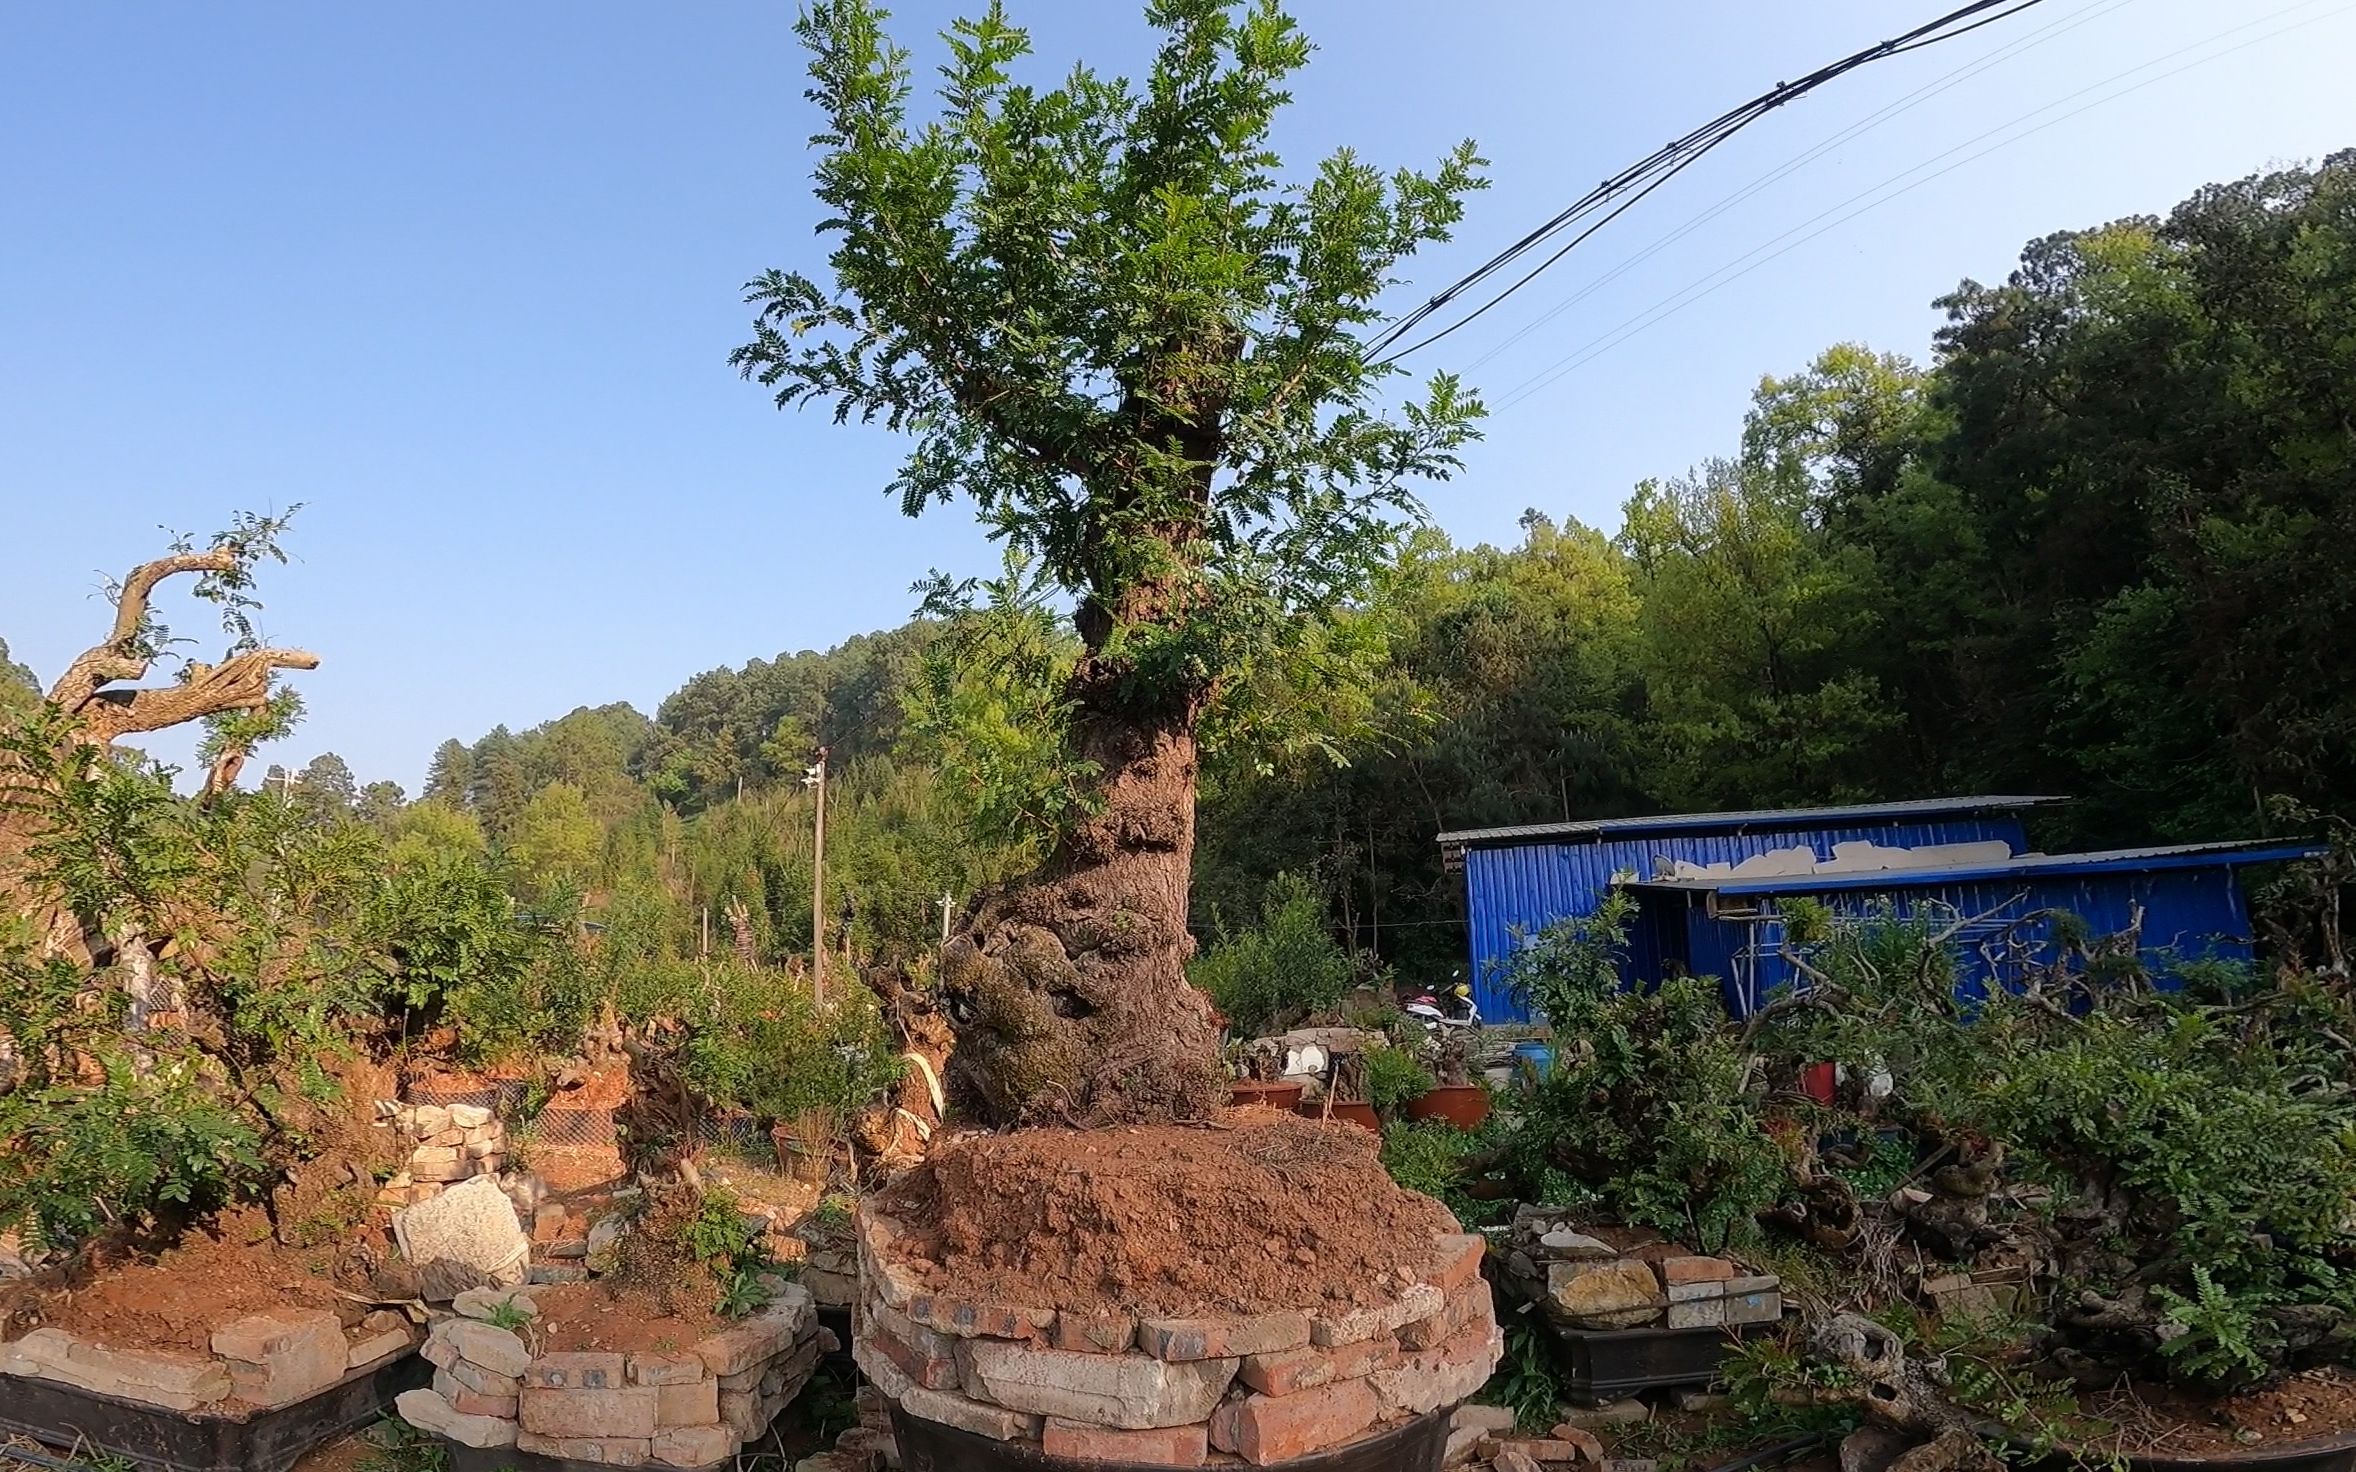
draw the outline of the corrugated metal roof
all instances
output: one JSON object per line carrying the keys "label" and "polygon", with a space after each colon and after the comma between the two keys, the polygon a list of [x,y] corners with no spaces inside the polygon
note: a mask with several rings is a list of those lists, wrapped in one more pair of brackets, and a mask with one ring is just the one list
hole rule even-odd
{"label": "corrugated metal roof", "polygon": [[2124,849],[2076,854],[2022,854],[2006,860],[1961,865],[1782,875],[1720,875],[1632,882],[1632,888],[1727,894],[1781,894],[1860,889],[1903,889],[1984,879],[2108,872],[2138,872],[2177,868],[2242,865],[2318,857],[2330,851],[2323,843],[2242,841]]}
{"label": "corrugated metal roof", "polygon": [[1443,846],[1484,846],[1557,840],[1578,841],[1613,836],[1652,833],[1697,833],[1733,829],[1810,828],[1833,824],[2011,811],[2070,801],[2066,796],[1980,795],[1840,806],[1759,810],[1569,821],[1444,832],[1436,840]]}

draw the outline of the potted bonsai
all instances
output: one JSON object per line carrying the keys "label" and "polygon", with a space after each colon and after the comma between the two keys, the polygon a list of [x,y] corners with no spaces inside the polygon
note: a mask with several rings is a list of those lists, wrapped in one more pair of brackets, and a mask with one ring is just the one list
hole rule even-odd
{"label": "potted bonsai", "polygon": [[1440,1120],[1466,1131],[1478,1129],[1488,1118],[1492,1103],[1487,1085],[1470,1078],[1468,1042],[1462,1032],[1445,1032],[1433,1042],[1432,1056],[1439,1082],[1404,1104],[1403,1116],[1411,1121]]}

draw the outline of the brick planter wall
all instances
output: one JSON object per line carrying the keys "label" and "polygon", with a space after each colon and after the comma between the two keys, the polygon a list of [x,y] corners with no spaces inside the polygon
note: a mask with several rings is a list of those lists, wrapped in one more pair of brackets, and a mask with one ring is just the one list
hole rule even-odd
{"label": "brick planter wall", "polygon": [[854,1357],[872,1385],[907,1415],[1000,1440],[1030,1444],[1051,1456],[1162,1466],[1203,1466],[1214,1450],[1259,1466],[1282,1463],[1347,1444],[1466,1398],[1486,1382],[1504,1352],[1488,1286],[1479,1271],[1484,1243],[1477,1234],[1437,1236],[1422,1270],[1387,1303],[1345,1312],[1301,1310],[1186,1320],[1062,1315],[1046,1309],[968,1301],[928,1292],[901,1262],[906,1230],[868,1204],[857,1219],[863,1290],[854,1321]]}
{"label": "brick planter wall", "polygon": [[1656,1245],[1646,1259],[1623,1255],[1620,1249],[1585,1233],[1560,1209],[1526,1205],[1517,1213],[1505,1262],[1510,1284],[1542,1309],[1557,1327],[1585,1331],[1617,1331],[1644,1328],[1689,1329],[1734,1328],[1777,1322],[1784,1312],[1779,1280],[1773,1275],[1749,1273],[1731,1259],[1691,1253],[1666,1256]]}
{"label": "brick planter wall", "polygon": [[529,1290],[473,1290],[454,1301],[454,1313],[434,1325],[423,1352],[437,1367],[433,1388],[402,1393],[396,1407],[410,1425],[474,1448],[513,1448],[520,1453],[620,1466],[705,1468],[727,1463],[800,1393],[831,1343],[807,1291],[786,1283],[765,1309],[679,1351],[537,1353],[527,1337],[485,1321],[501,1302],[529,1309]]}
{"label": "brick planter wall", "polygon": [[506,1147],[504,1127],[488,1108],[474,1105],[410,1104],[380,1099],[374,1124],[414,1143],[407,1164],[382,1186],[377,1204],[397,1208],[433,1198],[448,1187],[478,1175],[497,1175],[505,1162]]}
{"label": "brick planter wall", "polygon": [[293,1309],[250,1315],[221,1326],[210,1335],[210,1353],[111,1348],[55,1327],[39,1328],[0,1348],[0,1375],[44,1379],[177,1412],[224,1414],[282,1407],[324,1391],[355,1370],[374,1367],[411,1351],[417,1341],[416,1331],[404,1315],[387,1310],[373,1311],[347,1328],[334,1311]]}

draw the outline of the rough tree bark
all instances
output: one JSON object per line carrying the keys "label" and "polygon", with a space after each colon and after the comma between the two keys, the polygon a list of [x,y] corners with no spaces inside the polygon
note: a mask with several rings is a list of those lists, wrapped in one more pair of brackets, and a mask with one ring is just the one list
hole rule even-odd
{"label": "rough tree bark", "polygon": [[1143,722],[1082,704],[1077,747],[1103,774],[1101,809],[1071,832],[1036,875],[984,899],[943,954],[942,992],[958,1035],[949,1081],[960,1100],[996,1124],[1061,1120],[1085,1123],[1202,1116],[1219,1104],[1218,1026],[1212,1005],[1186,981],[1184,968],[1194,946],[1186,925],[1195,829],[1197,754],[1191,706]]}
{"label": "rough tree bark", "polygon": [[318,656],[303,650],[263,648],[236,654],[215,665],[191,664],[179,685],[153,688],[112,688],[147,676],[152,658],[137,647],[155,588],[171,576],[233,572],[239,563],[233,551],[217,550],[180,554],[144,563],[125,578],[117,599],[115,620],[107,639],[77,657],[51,687],[46,698],[75,721],[75,740],[104,747],[127,735],[164,729],[229,711],[259,709],[268,703],[275,670],[317,668]]}
{"label": "rough tree bark", "polygon": [[[226,712],[259,709],[268,704],[276,670],[316,668],[319,657],[302,649],[258,648],[234,654],[216,664],[190,663],[177,685],[142,688],[127,685],[147,676],[153,660],[141,643],[155,589],[174,576],[235,573],[241,565],[237,552],[224,548],[176,554],[141,564],[125,577],[116,597],[114,619],[106,638],[74,659],[48,690],[45,698],[68,718],[68,741],[101,752],[125,736],[165,729]],[[102,916],[76,916],[52,910],[41,921],[48,954],[76,953],[96,965],[114,957],[130,961],[135,982],[144,975],[150,943],[138,929],[110,923]],[[15,886],[13,861],[29,838],[21,831],[23,807],[0,801],[0,899]],[[234,780],[247,753],[233,748],[212,762],[204,788],[207,798]],[[169,1007],[140,986],[137,1011]],[[24,780],[24,774],[0,773],[0,784]]]}

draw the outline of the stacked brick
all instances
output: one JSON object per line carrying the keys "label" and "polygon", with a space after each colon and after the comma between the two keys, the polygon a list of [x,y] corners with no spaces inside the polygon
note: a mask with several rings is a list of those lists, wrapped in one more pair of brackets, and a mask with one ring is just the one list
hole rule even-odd
{"label": "stacked brick", "polygon": [[905,1415],[1071,1459],[1159,1466],[1204,1466],[1215,1452],[1257,1466],[1277,1465],[1340,1447],[1460,1402],[1485,1383],[1502,1355],[1503,1343],[1480,1267],[1485,1242],[1476,1234],[1438,1236],[1420,1270],[1404,1271],[1387,1302],[1345,1311],[1304,1309],[1184,1320],[1089,1315],[966,1300],[927,1291],[906,1264],[907,1231],[869,1205],[860,1210],[858,1248],[865,1287],[854,1320],[854,1357],[872,1384]]}
{"label": "stacked brick", "polygon": [[55,1327],[43,1327],[0,1347],[0,1375],[47,1380],[178,1412],[235,1416],[292,1404],[324,1391],[355,1373],[369,1371],[411,1351],[418,1338],[407,1317],[386,1309],[355,1317],[348,1326],[336,1311],[290,1308],[246,1316],[216,1329],[209,1338],[210,1353],[110,1348]]}
{"label": "stacked brick", "polygon": [[728,1464],[799,1394],[832,1344],[806,1291],[781,1282],[768,1307],[685,1349],[666,1352],[536,1352],[527,1336],[488,1321],[533,1315],[528,1291],[471,1290],[454,1301],[454,1315],[434,1325],[422,1352],[437,1367],[432,1388],[404,1392],[396,1403],[401,1416],[414,1427],[475,1448],[503,1448],[565,1460],[629,1467],[708,1468]]}
{"label": "stacked brick", "polygon": [[1736,1329],[1779,1321],[1784,1311],[1779,1281],[1774,1275],[1746,1273],[1739,1264],[1722,1257],[1664,1251],[1655,1243],[1638,1257],[1580,1230],[1557,1209],[1524,1206],[1514,1219],[1505,1277],[1559,1328],[1577,1331],[1617,1331],[1651,1327],[1671,1329]]}
{"label": "stacked brick", "polygon": [[497,1175],[505,1162],[506,1147],[504,1127],[488,1108],[472,1105],[409,1104],[380,1099],[374,1125],[414,1143],[406,1165],[380,1188],[378,1203],[395,1209],[431,1199],[452,1185],[480,1175]]}

